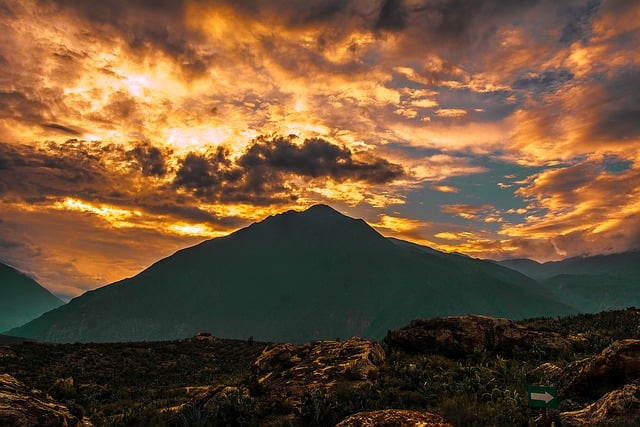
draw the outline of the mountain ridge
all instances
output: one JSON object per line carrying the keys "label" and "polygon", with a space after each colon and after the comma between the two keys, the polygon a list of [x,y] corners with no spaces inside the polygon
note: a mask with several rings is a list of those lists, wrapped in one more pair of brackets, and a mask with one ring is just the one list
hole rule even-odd
{"label": "mountain ridge", "polygon": [[531,279],[515,271],[480,260],[405,247],[384,237],[362,220],[346,216],[325,205],[316,205],[302,212],[290,211],[269,217],[227,236],[205,241],[160,260],[137,275],[89,292],[73,300],[66,306],[11,332],[16,334],[47,341],[120,341],[170,339],[189,336],[204,330],[219,336],[245,339],[250,335],[262,340],[300,342],[356,335],[381,339],[387,330],[419,317],[431,317],[439,315],[476,313],[519,318],[541,315],[571,314],[576,311],[569,305],[557,302]]}
{"label": "mountain ridge", "polygon": [[30,277],[11,266],[0,262],[0,332],[8,330],[21,325],[33,319],[50,310],[59,307],[65,303]]}
{"label": "mountain ridge", "polygon": [[598,312],[603,310],[620,309],[635,305],[640,305],[640,251],[634,250],[621,253],[574,257],[559,261],[540,263],[531,260],[521,259],[499,261],[498,264],[518,271],[538,281],[559,301],[569,302],[583,312]]}

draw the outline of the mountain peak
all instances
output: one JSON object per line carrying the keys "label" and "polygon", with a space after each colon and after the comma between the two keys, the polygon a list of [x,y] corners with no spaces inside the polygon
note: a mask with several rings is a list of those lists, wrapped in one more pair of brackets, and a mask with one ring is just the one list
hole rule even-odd
{"label": "mountain peak", "polygon": [[316,204],[309,207],[302,211],[294,210],[295,209],[290,210],[274,215],[275,217],[282,216],[291,216],[314,217],[346,217],[346,216],[332,207],[328,205],[324,204]]}
{"label": "mountain peak", "polygon": [[30,277],[16,269],[6,264],[0,263],[0,332],[23,324],[37,317],[46,312],[63,304],[60,299],[56,297]]}
{"label": "mountain peak", "polygon": [[294,210],[290,210],[277,214],[271,216],[256,224],[270,224],[283,222],[290,224],[294,223],[324,225],[355,221],[362,222],[364,221],[350,217],[325,204],[316,204],[302,211]]}
{"label": "mountain peak", "polygon": [[318,212],[333,213],[343,215],[330,206],[325,204],[315,204],[308,208],[304,211],[302,212]]}
{"label": "mountain peak", "polygon": [[326,205],[315,205],[302,212],[291,210],[265,219],[224,237],[206,241],[161,260],[134,277],[104,287],[75,299],[59,311],[53,312],[11,332],[16,335],[47,340],[71,342],[82,341],[154,340],[189,336],[198,331],[212,331],[218,336],[238,338],[254,336],[270,341],[302,342],[339,336],[361,336],[381,338],[387,330],[417,317],[474,312],[491,315],[525,317],[574,312],[569,306],[557,303],[536,287],[534,282],[518,273],[481,261],[443,254],[436,256],[431,252],[396,244],[382,236],[363,220],[349,217]]}
{"label": "mountain peak", "polygon": [[301,215],[320,219],[333,217],[347,218],[354,219],[347,216],[328,205],[324,204],[316,204],[299,213],[302,214]]}
{"label": "mountain peak", "polygon": [[290,210],[279,214],[273,215],[260,222],[254,224],[235,233],[245,236],[250,230],[254,233],[259,230],[270,235],[275,233],[278,240],[283,233],[289,236],[297,236],[301,238],[312,239],[317,241],[337,238],[341,239],[348,235],[353,238],[374,239],[387,242],[383,237],[363,220],[350,217],[325,204],[316,204],[303,211]]}

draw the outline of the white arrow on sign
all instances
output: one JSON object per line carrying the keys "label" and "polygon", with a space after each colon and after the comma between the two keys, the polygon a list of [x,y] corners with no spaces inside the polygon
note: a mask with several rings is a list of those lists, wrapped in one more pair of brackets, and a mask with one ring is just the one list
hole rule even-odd
{"label": "white arrow on sign", "polygon": [[546,391],[543,393],[533,393],[533,391],[530,395],[531,400],[545,401],[543,402],[548,403],[555,398],[553,396]]}

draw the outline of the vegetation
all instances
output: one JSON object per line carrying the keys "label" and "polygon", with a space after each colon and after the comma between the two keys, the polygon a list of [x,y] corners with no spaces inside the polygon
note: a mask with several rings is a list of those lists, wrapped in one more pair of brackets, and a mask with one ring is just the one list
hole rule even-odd
{"label": "vegetation", "polygon": [[[249,344],[245,341],[209,339],[190,339],[181,341],[98,344],[56,344],[26,343],[10,347],[12,351],[0,359],[0,370],[10,374],[32,387],[44,390],[70,407],[89,416],[95,425],[168,425],[175,417],[171,408],[175,409],[201,392],[206,386],[218,384],[240,384],[252,375],[250,369],[255,359],[261,352],[265,344],[256,342]],[[196,414],[181,414],[182,418],[195,419]]]}
{"label": "vegetation", "polygon": [[[632,309],[578,315],[565,318],[541,318],[525,320],[520,323],[543,330],[557,331],[566,336],[573,336],[579,344],[575,351],[550,358],[541,350],[515,352],[508,357],[480,349],[464,358],[456,360],[433,354],[412,354],[389,350],[385,363],[369,381],[357,387],[341,385],[329,390],[311,390],[304,395],[298,409],[286,401],[286,396],[270,395],[260,388],[252,374],[252,364],[266,344],[252,341],[224,340],[205,337],[177,341],[103,344],[51,344],[27,343],[7,347],[0,358],[0,371],[7,372],[32,387],[44,390],[68,406],[77,415],[86,414],[96,426],[208,426],[263,425],[267,422],[276,426],[331,426],[346,416],[359,411],[389,408],[424,410],[440,414],[456,426],[526,426],[539,416],[539,411],[526,407],[526,383],[536,380],[531,374],[541,363],[550,362],[563,366],[575,360],[595,354],[615,340],[626,338],[640,338],[640,310]],[[217,401],[215,407],[205,409],[193,403],[193,399],[209,387],[222,384],[237,387]],[[585,404],[571,396],[561,396],[561,410],[574,409],[566,405]],[[550,411],[551,420],[558,420],[558,411]],[[251,390],[251,396],[240,390]]]}

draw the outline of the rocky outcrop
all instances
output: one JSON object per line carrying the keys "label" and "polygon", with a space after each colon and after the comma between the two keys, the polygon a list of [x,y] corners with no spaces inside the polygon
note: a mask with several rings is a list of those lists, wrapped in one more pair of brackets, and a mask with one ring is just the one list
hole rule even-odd
{"label": "rocky outcrop", "polygon": [[384,362],[385,354],[381,345],[373,341],[355,337],[345,341],[320,341],[301,345],[287,344],[277,344],[267,347],[257,359],[254,364],[254,371],[261,386],[286,396],[293,405],[298,406],[305,391],[321,388],[329,388],[339,383],[352,383],[356,385],[366,380],[372,372]]}
{"label": "rocky outcrop", "polygon": [[634,382],[606,394],[594,403],[581,410],[560,413],[560,417],[562,426],[587,426],[596,425],[601,426],[640,425],[640,382]]}
{"label": "rocky outcrop", "polygon": [[539,384],[543,384],[557,386],[561,379],[563,375],[563,369],[552,363],[548,362],[540,365],[529,373],[527,377],[530,383]]}
{"label": "rocky outcrop", "polygon": [[640,377],[640,340],[632,339],[615,341],[598,355],[572,363],[565,368],[561,383],[560,392],[564,395],[577,395],[596,398],[635,379]]}
{"label": "rocky outcrop", "polygon": [[193,398],[189,404],[189,406],[195,407],[214,414],[219,412],[221,406],[228,404],[230,402],[237,403],[251,400],[249,388],[243,387],[239,387],[222,385],[208,387],[204,392]]}
{"label": "rocky outcrop", "polygon": [[336,427],[414,427],[418,426],[423,427],[454,427],[441,417],[432,413],[403,410],[388,409],[379,411],[361,412],[348,417],[336,425]]}
{"label": "rocky outcrop", "polygon": [[485,350],[492,352],[511,352],[517,347],[524,349],[529,349],[535,347],[551,354],[572,350],[572,344],[557,333],[533,330],[519,325],[508,319],[476,315],[465,316],[453,316],[423,320],[414,320],[406,327],[390,332],[385,339],[390,348],[395,348],[406,351],[421,353],[435,353],[455,358]]}
{"label": "rocky outcrop", "polygon": [[47,395],[37,390],[33,390],[11,376],[6,374],[0,374],[0,425],[20,427],[66,427],[79,426],[88,424],[81,424],[77,417],[73,416],[66,407],[57,403]]}

